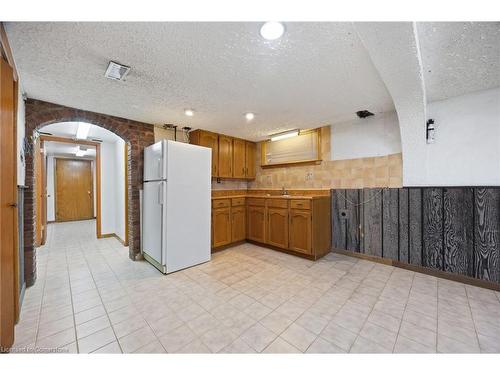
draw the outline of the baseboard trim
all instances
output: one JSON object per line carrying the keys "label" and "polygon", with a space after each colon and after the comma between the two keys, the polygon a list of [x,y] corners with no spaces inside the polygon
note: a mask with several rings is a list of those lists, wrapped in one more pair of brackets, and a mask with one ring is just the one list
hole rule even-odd
{"label": "baseboard trim", "polygon": [[127,246],[129,245],[115,233],[107,233],[105,234],[101,234],[101,236],[97,238],[109,238],[113,237],[117,239],[123,246]]}
{"label": "baseboard trim", "polygon": [[365,254],[352,252],[340,249],[332,249],[332,252],[361,259],[367,260],[404,269],[440,278],[463,283],[469,285],[497,291],[500,291],[500,284],[494,282],[473,278],[469,276],[449,273],[444,271],[432,269],[417,265],[410,264],[398,261]]}

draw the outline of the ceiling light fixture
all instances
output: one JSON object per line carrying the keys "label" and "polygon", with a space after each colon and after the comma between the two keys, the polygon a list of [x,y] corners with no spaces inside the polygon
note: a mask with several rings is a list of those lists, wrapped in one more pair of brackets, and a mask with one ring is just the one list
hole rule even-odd
{"label": "ceiling light fixture", "polygon": [[77,146],[75,149],[75,156],[79,157],[83,157],[86,153],[87,152],[81,149],[80,150],[80,146]]}
{"label": "ceiling light fixture", "polygon": [[281,37],[285,30],[283,23],[271,21],[263,24],[260,30],[260,33],[263,38],[267,40],[275,40]]}
{"label": "ceiling light fixture", "polygon": [[77,134],[76,132],[76,138],[79,139],[83,140],[87,139],[90,129],[91,125],[90,123],[80,122],[78,124]]}
{"label": "ceiling light fixture", "polygon": [[184,112],[185,115],[189,117],[195,116],[194,115],[194,110],[190,109],[185,109]]}
{"label": "ceiling light fixture", "polygon": [[249,112],[245,114],[245,117],[247,121],[251,121],[255,118],[255,114],[250,112]]}
{"label": "ceiling light fixture", "polygon": [[296,130],[291,130],[284,132],[271,135],[271,141],[276,141],[281,140],[292,137],[298,136],[300,132],[299,129],[294,129]]}

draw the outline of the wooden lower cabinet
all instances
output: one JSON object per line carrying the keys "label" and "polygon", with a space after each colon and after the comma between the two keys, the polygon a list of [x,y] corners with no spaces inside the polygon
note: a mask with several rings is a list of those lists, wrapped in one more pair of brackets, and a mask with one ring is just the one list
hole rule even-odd
{"label": "wooden lower cabinet", "polygon": [[245,206],[241,206],[237,207],[231,207],[231,222],[232,238],[232,242],[242,241],[246,239],[246,210]]}
{"label": "wooden lower cabinet", "polygon": [[248,206],[247,211],[248,211],[247,218],[248,216],[247,231],[247,238],[254,241],[261,242],[265,242],[266,240],[265,232],[266,224],[266,208],[263,206]]}
{"label": "wooden lower cabinet", "polygon": [[217,247],[226,245],[231,243],[231,239],[232,235],[231,230],[231,210],[228,206],[227,208],[218,208],[212,210],[212,247]]}
{"label": "wooden lower cabinet", "polygon": [[301,210],[291,209],[290,212],[289,241],[289,249],[295,251],[300,252],[306,254],[311,254],[312,246],[312,234],[311,229],[312,219],[312,215],[310,210]]}
{"label": "wooden lower cabinet", "polygon": [[328,253],[331,248],[331,213],[329,196],[323,196],[310,199],[294,199],[249,197],[213,200],[212,245],[215,248],[247,239],[256,242],[303,255],[311,259],[317,259]]}
{"label": "wooden lower cabinet", "polygon": [[288,248],[289,239],[288,236],[289,229],[288,216],[288,208],[268,208],[267,225],[267,244],[285,249]]}

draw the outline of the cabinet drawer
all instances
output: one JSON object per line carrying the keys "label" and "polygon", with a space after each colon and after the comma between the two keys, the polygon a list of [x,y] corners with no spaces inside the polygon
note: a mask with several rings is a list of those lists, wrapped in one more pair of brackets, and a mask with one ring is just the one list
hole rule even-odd
{"label": "cabinet drawer", "polygon": [[302,200],[296,199],[290,201],[290,207],[293,209],[310,209],[311,207],[311,201],[306,199],[300,199]]}
{"label": "cabinet drawer", "polygon": [[283,208],[288,208],[288,200],[284,199],[268,199],[267,202],[268,207]]}
{"label": "cabinet drawer", "polygon": [[231,201],[231,206],[243,206],[245,203],[245,198],[232,198]]}
{"label": "cabinet drawer", "polygon": [[265,206],[265,199],[263,198],[248,198],[247,201],[248,205],[251,206]]}
{"label": "cabinet drawer", "polygon": [[228,199],[217,199],[212,201],[212,208],[221,208],[230,207],[230,200]]}

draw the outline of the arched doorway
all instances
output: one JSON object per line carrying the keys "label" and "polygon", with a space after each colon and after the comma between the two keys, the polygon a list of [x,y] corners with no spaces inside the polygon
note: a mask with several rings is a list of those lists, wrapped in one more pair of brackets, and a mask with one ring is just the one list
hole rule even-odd
{"label": "arched doorway", "polygon": [[35,183],[34,156],[33,151],[38,130],[47,125],[60,122],[84,122],[99,126],[112,132],[124,140],[128,146],[128,182],[127,186],[128,194],[128,226],[129,258],[135,260],[140,258],[140,207],[139,196],[142,183],[143,159],[143,148],[154,143],[154,129],[153,125],[102,114],[77,109],[32,99],[28,99],[25,106],[26,110],[25,129],[28,145],[25,155],[26,173],[25,183],[28,189],[25,194],[24,210],[25,266],[25,274],[27,285],[33,285],[36,277],[35,227],[36,223],[35,210]]}

